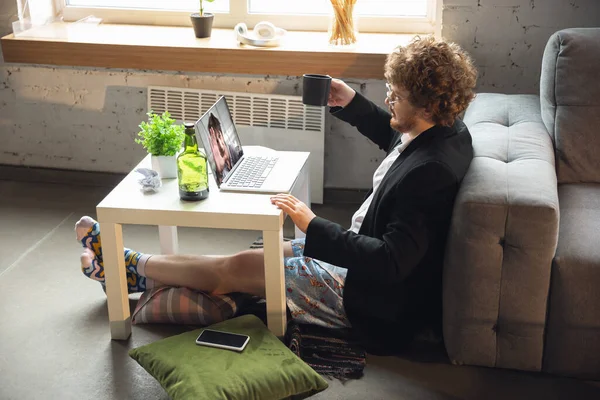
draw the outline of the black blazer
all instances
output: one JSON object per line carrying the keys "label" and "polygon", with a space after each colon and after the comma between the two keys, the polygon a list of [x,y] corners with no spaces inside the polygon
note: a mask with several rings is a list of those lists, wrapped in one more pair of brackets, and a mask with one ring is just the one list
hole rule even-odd
{"label": "black blazer", "polygon": [[[409,343],[416,331],[427,325],[441,330],[441,316],[442,268],[446,239],[456,194],[473,157],[473,151],[470,133],[462,121],[457,120],[452,127],[435,126],[417,136],[394,162],[384,177],[368,209],[358,234],[345,229],[339,225],[319,217],[314,218],[308,226],[304,255],[348,269],[343,295],[345,310],[354,332],[369,352],[379,354],[395,354]],[[356,127],[359,131],[388,153],[399,144],[401,135],[390,127],[391,115],[358,93],[346,108],[332,108],[332,114]]]}

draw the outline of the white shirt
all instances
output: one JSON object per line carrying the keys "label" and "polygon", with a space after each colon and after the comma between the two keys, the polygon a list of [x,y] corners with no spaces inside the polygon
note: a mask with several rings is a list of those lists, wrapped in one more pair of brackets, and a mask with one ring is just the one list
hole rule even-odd
{"label": "white shirt", "polygon": [[373,178],[373,191],[367,199],[363,203],[353,216],[350,231],[358,233],[365,216],[373,199],[374,194],[377,190],[383,178],[399,155],[404,151],[412,139],[407,134],[403,134],[401,138],[401,143],[392,150],[382,162],[375,172]]}

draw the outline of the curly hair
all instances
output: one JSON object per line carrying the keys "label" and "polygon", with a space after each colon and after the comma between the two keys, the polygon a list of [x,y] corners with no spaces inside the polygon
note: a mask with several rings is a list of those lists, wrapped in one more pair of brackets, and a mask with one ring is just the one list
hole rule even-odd
{"label": "curly hair", "polygon": [[431,36],[422,38],[417,37],[406,46],[401,46],[388,55],[385,66],[385,77],[390,84],[406,90],[410,93],[408,100],[412,105],[418,108],[424,108],[431,112],[434,124],[449,126],[453,124],[457,116],[464,111],[475,96],[474,89],[477,78],[477,71],[469,55],[456,44],[438,40]]}

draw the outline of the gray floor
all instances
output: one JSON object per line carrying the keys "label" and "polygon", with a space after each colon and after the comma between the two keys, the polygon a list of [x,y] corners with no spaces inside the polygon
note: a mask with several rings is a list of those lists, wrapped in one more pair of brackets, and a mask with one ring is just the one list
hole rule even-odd
{"label": "gray floor", "polygon": [[[81,215],[95,216],[95,206],[109,190],[105,187],[0,181],[0,400],[49,399],[168,399],[166,392],[126,354],[129,349],[183,331],[179,326],[134,326],[132,337],[127,341],[110,341],[105,296],[97,283],[87,279],[81,274],[79,264],[80,247],[75,240],[73,226]],[[320,399],[600,399],[600,389],[597,383],[536,374],[485,368],[451,366],[442,352],[430,354],[419,354],[416,358],[380,357],[368,356],[364,378],[342,384],[333,380],[328,389],[312,398]],[[218,253],[224,254],[244,249],[257,237],[258,233],[249,231],[216,231],[179,229],[181,252]],[[124,226],[125,245],[146,252],[158,252],[158,241],[156,227]],[[347,226],[355,206],[314,206],[315,213]]]}

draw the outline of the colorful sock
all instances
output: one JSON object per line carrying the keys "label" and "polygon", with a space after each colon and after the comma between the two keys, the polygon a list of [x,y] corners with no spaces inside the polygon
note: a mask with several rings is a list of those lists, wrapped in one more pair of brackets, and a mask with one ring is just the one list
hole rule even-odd
{"label": "colorful sock", "polygon": [[[81,268],[84,275],[93,280],[100,282],[104,290],[105,288],[105,275],[103,261],[100,261],[90,249],[86,248],[81,257]],[[136,274],[127,266],[126,276],[128,293],[133,293],[142,292],[153,286],[152,282],[145,277]],[[133,252],[127,248],[125,258],[135,253],[134,258],[140,258],[141,254]],[[148,284],[152,285],[149,287],[146,285]]]}
{"label": "colorful sock", "polygon": [[127,271],[138,277],[140,284],[144,286],[144,290],[154,287],[154,283],[152,279],[146,277],[145,270],[146,262],[152,255],[136,252],[130,249],[125,248],[125,263]]}
{"label": "colorful sock", "polygon": [[93,280],[100,282],[104,286],[105,282],[104,269],[102,263],[95,257],[93,253],[90,249],[86,248],[81,256],[81,265],[82,271],[84,275]]}
{"label": "colorful sock", "polygon": [[[138,267],[140,259],[145,255],[127,248],[124,249],[125,265],[127,270],[137,275],[141,275],[138,272]],[[144,260],[148,258],[147,254],[141,262],[145,264]]]}
{"label": "colorful sock", "polygon": [[[92,253],[87,253],[85,262],[82,254],[82,270],[85,275],[91,279],[98,281],[104,286],[104,272],[101,243],[100,228],[98,222],[88,216],[83,216],[76,224],[75,228],[77,240]],[[154,286],[152,280],[145,278],[145,265],[150,255],[139,253],[125,247],[124,252],[128,289],[129,293],[141,292]]]}
{"label": "colorful sock", "polygon": [[93,251],[96,257],[102,262],[102,254],[99,222],[88,216],[84,216],[76,223],[75,228],[76,236],[78,241],[83,244],[83,246]]}

